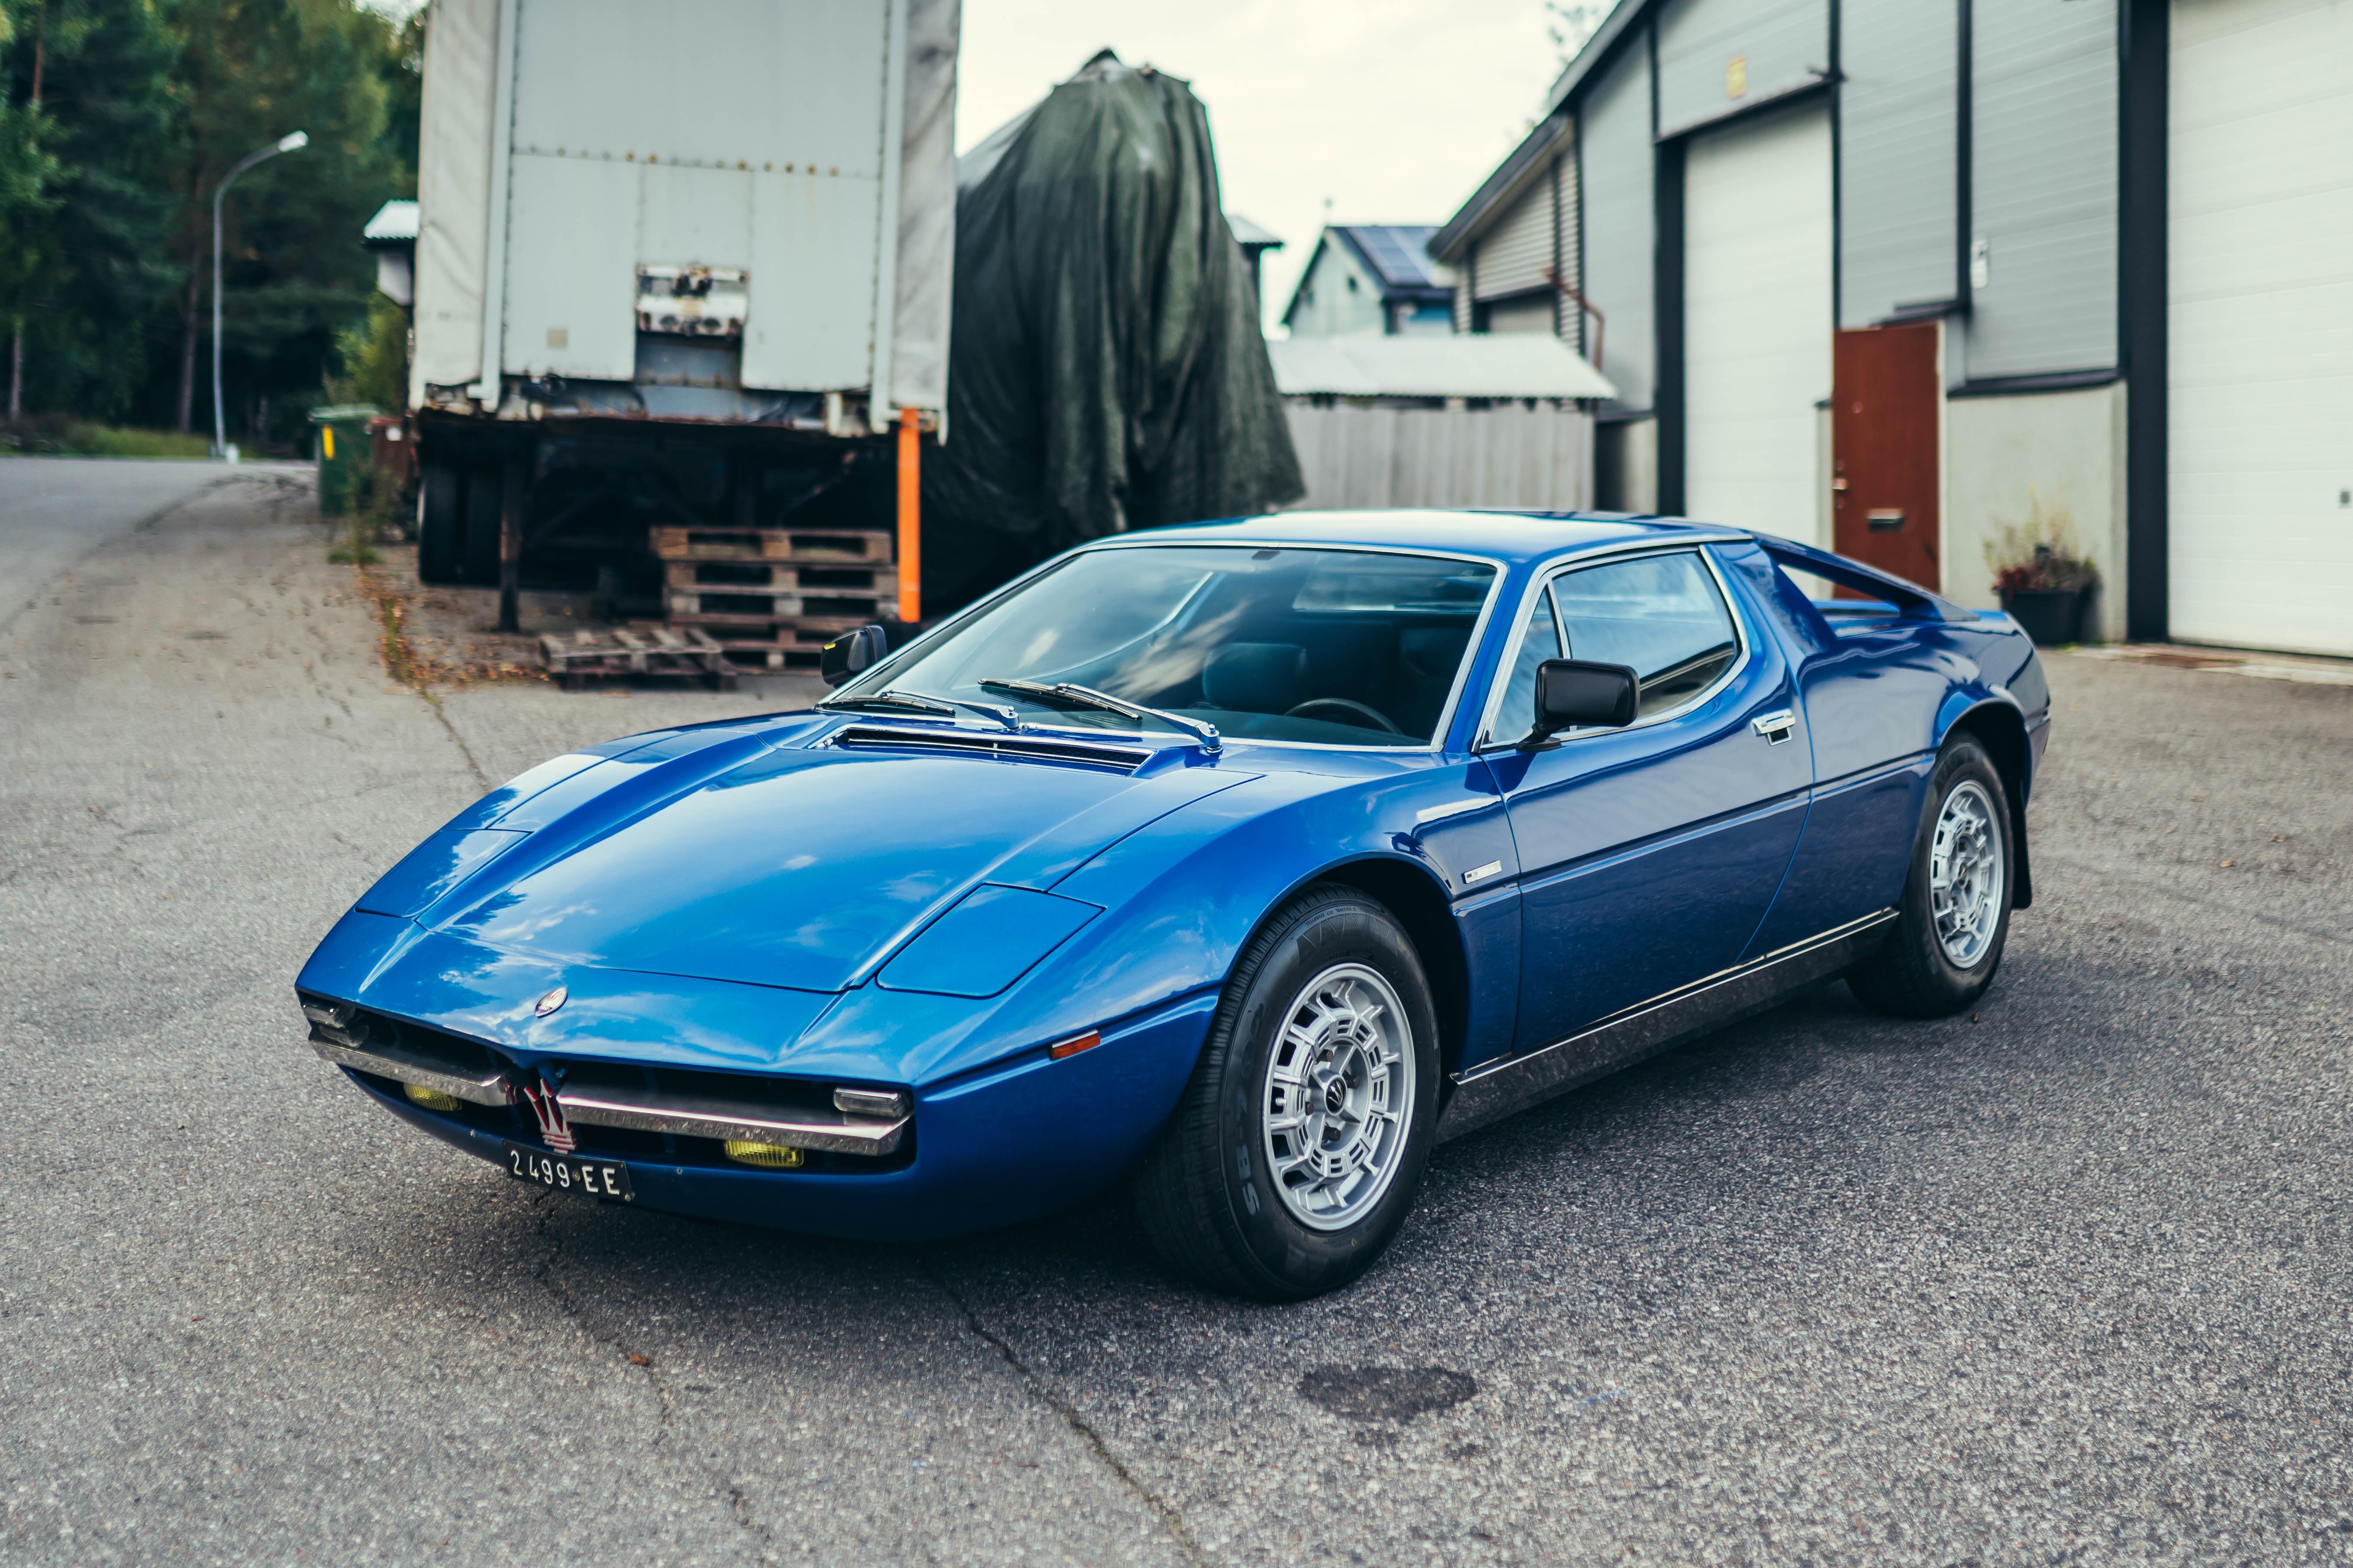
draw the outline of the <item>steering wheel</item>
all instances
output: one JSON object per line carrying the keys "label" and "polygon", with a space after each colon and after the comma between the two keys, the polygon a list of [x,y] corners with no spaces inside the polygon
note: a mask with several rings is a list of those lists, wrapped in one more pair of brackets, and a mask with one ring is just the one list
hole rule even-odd
{"label": "steering wheel", "polygon": [[[1366,704],[1353,700],[1324,696],[1303,702],[1287,710],[1284,717],[1312,717],[1314,710],[1325,709],[1337,710],[1347,715],[1359,716],[1373,727],[1390,733],[1403,734],[1402,730],[1388,717]],[[1337,721],[1354,723],[1355,718]]]}

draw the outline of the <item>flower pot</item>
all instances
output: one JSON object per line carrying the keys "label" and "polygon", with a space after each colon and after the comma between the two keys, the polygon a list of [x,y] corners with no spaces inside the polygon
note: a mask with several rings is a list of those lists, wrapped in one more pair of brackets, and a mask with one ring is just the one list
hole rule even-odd
{"label": "flower pot", "polygon": [[2002,608],[2015,619],[2036,645],[2046,647],[2063,646],[2082,642],[2082,624],[2090,595],[2088,587],[2013,589],[2000,594]]}

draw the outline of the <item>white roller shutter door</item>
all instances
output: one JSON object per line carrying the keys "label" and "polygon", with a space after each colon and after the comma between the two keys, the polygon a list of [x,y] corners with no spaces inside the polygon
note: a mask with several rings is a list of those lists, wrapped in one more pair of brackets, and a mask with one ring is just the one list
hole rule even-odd
{"label": "white roller shutter door", "polygon": [[1822,518],[1818,405],[1831,394],[1832,334],[1831,133],[1827,110],[1809,108],[1694,138],[1685,156],[1685,511],[1698,519],[1814,542]]}
{"label": "white roller shutter door", "polygon": [[2353,483],[2353,0],[2178,0],[2172,16],[2169,165],[2169,616],[2171,635],[2183,640],[2353,655],[2353,508],[2342,499]]}

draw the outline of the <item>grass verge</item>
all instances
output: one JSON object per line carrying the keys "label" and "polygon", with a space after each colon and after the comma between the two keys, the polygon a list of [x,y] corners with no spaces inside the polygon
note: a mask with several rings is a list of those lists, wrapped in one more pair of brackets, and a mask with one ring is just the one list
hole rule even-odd
{"label": "grass verge", "polygon": [[0,423],[0,455],[42,456],[47,455],[138,458],[202,459],[210,455],[207,438],[190,433],[108,426],[68,418],[38,416],[13,423]]}

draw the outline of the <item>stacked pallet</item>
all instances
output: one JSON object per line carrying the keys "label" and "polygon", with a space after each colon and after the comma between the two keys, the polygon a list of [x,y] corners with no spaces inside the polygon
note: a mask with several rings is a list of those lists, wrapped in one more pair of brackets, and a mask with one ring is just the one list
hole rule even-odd
{"label": "stacked pallet", "polygon": [[892,561],[892,536],[888,531],[827,528],[697,528],[663,526],[650,530],[651,547],[664,563],[669,624],[707,636],[740,668],[815,671],[822,645],[846,629],[894,616],[898,585]]}
{"label": "stacked pallet", "polygon": [[541,640],[545,667],[566,690],[578,691],[593,678],[670,678],[704,682],[722,691],[736,689],[736,672],[723,647],[710,637],[691,627],[682,633],[657,626],[643,634],[625,628],[604,631],[580,630],[568,638],[544,634]]}

